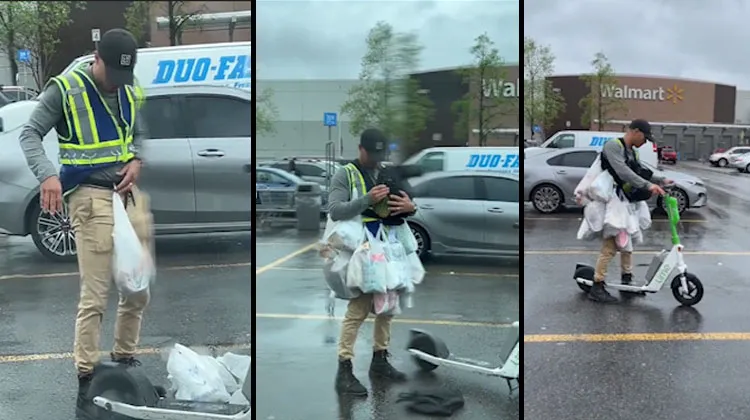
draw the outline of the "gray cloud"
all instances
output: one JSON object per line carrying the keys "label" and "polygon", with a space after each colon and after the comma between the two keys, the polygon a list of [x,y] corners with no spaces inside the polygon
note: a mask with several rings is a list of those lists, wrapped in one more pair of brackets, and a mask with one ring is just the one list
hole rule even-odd
{"label": "gray cloud", "polygon": [[425,70],[465,65],[472,61],[468,51],[476,37],[486,32],[508,62],[519,62],[519,2],[515,0],[378,1],[356,0],[343,1],[323,0],[294,1],[276,0],[260,0],[256,7],[256,44],[257,70],[259,79],[355,79],[359,73],[361,58],[365,52],[365,39],[368,31],[380,20],[388,22],[399,32],[415,32],[424,48],[421,58],[421,69]]}
{"label": "gray cloud", "polygon": [[742,0],[679,0],[535,0],[524,3],[524,33],[541,43],[550,45],[556,56],[556,74],[575,74],[591,70],[590,62],[596,52],[603,50],[617,72],[627,74],[642,74],[697,79],[749,88],[750,56],[748,52],[746,30],[750,17],[750,3]]}

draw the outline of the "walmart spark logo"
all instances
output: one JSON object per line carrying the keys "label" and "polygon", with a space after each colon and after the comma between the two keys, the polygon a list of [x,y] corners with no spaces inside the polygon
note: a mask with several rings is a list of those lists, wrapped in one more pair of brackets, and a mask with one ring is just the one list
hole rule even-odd
{"label": "walmart spark logo", "polygon": [[684,89],[680,88],[676,84],[666,89],[666,100],[671,102],[675,104],[684,100]]}

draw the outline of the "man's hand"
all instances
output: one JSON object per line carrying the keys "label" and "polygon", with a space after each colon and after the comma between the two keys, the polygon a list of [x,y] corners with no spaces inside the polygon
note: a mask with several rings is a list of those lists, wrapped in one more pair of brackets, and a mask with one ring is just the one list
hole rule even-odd
{"label": "man's hand", "polygon": [[392,215],[404,214],[413,212],[416,208],[414,204],[408,196],[404,191],[400,191],[400,195],[393,194],[389,196],[388,204],[389,210]]}
{"label": "man's hand", "polygon": [[62,186],[58,176],[52,176],[45,179],[40,186],[40,191],[41,209],[50,214],[55,214],[61,212],[63,207]]}
{"label": "man's hand", "polygon": [[653,194],[659,195],[662,196],[666,194],[666,193],[662,187],[656,184],[651,184],[649,187],[649,191]]}
{"label": "man's hand", "polygon": [[376,204],[378,203],[388,196],[389,188],[385,185],[380,184],[372,188],[367,194],[368,197],[371,204]]}
{"label": "man's hand", "polygon": [[134,184],[138,179],[140,174],[141,164],[141,160],[135,159],[126,164],[126,165],[122,170],[117,173],[118,176],[123,176],[122,180],[116,187],[116,191],[120,194],[124,194],[130,192]]}

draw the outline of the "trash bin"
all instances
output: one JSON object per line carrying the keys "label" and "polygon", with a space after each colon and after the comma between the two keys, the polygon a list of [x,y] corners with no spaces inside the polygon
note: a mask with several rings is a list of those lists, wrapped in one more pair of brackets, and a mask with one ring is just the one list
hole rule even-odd
{"label": "trash bin", "polygon": [[299,231],[314,231],[318,232],[320,230],[322,205],[322,197],[320,185],[316,183],[302,183],[297,186],[295,197],[295,205],[297,220],[297,227]]}

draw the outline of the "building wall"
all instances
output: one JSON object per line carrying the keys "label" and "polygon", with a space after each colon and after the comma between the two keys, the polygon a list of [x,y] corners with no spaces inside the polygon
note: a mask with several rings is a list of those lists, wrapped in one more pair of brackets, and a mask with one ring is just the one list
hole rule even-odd
{"label": "building wall", "polygon": [[[252,1],[246,0],[244,1],[186,1],[181,10],[187,13],[195,12],[204,13],[214,13],[251,10]],[[187,29],[183,32],[182,41],[183,45],[194,44],[225,42],[229,42],[230,38],[228,29],[204,29],[196,28],[194,29]],[[151,46],[170,46],[168,29],[161,29],[157,28],[156,17],[167,17],[168,13],[165,5],[161,4],[167,2],[154,2],[157,3],[151,10]],[[251,41],[251,28],[242,28],[234,30],[233,41]]]}
{"label": "building wall", "polygon": [[[625,109],[610,116],[610,119],[621,120],[630,120],[636,118],[645,118],[654,122],[668,122],[702,124],[718,123],[731,124],[735,121],[736,87],[701,81],[668,78],[631,76],[618,76],[618,85],[608,93],[624,99]],[[567,104],[565,111],[551,127],[553,132],[565,129],[586,129],[591,127],[583,127],[581,123],[582,110],[578,105],[579,101],[589,92],[578,74],[574,76],[556,76],[551,78],[554,87],[559,88]]]}
{"label": "building wall", "polygon": [[275,133],[255,136],[255,148],[258,159],[294,156],[323,157],[326,152],[326,144],[329,140],[329,129],[323,125],[323,113],[334,112],[338,114],[338,126],[331,129],[331,138],[335,143],[336,155],[348,158],[356,158],[357,152],[358,138],[350,133],[349,117],[341,114],[340,110],[347,98],[349,90],[359,82],[355,80],[310,80],[304,81],[282,80],[273,81],[267,80],[257,80],[256,89],[260,91],[267,89],[273,89],[273,102],[279,112],[278,119],[274,125]]}
{"label": "building wall", "polygon": [[[506,80],[495,80],[475,81],[469,85],[465,84],[461,75],[457,73],[456,69],[451,69],[420,73],[413,76],[418,80],[435,107],[435,116],[427,125],[426,129],[420,137],[419,142],[420,148],[444,146],[450,146],[479,145],[479,135],[472,131],[479,128],[478,121],[470,121],[467,134],[456,133],[455,125],[458,119],[452,108],[453,103],[459,100],[470,91],[475,109],[479,106],[481,89],[481,96],[486,100],[491,100],[498,95],[510,95],[515,102],[516,108],[509,112],[499,113],[490,124],[495,128],[518,129],[520,124],[519,111],[517,105],[520,91],[518,66],[507,66],[506,70],[507,74]],[[488,146],[518,145],[518,140],[516,134],[493,134],[488,139]],[[486,108],[488,113],[495,113],[491,108]]]}
{"label": "building wall", "polygon": [[750,125],[750,91],[744,90],[736,90],[735,111],[735,119],[734,123],[739,124]]}

